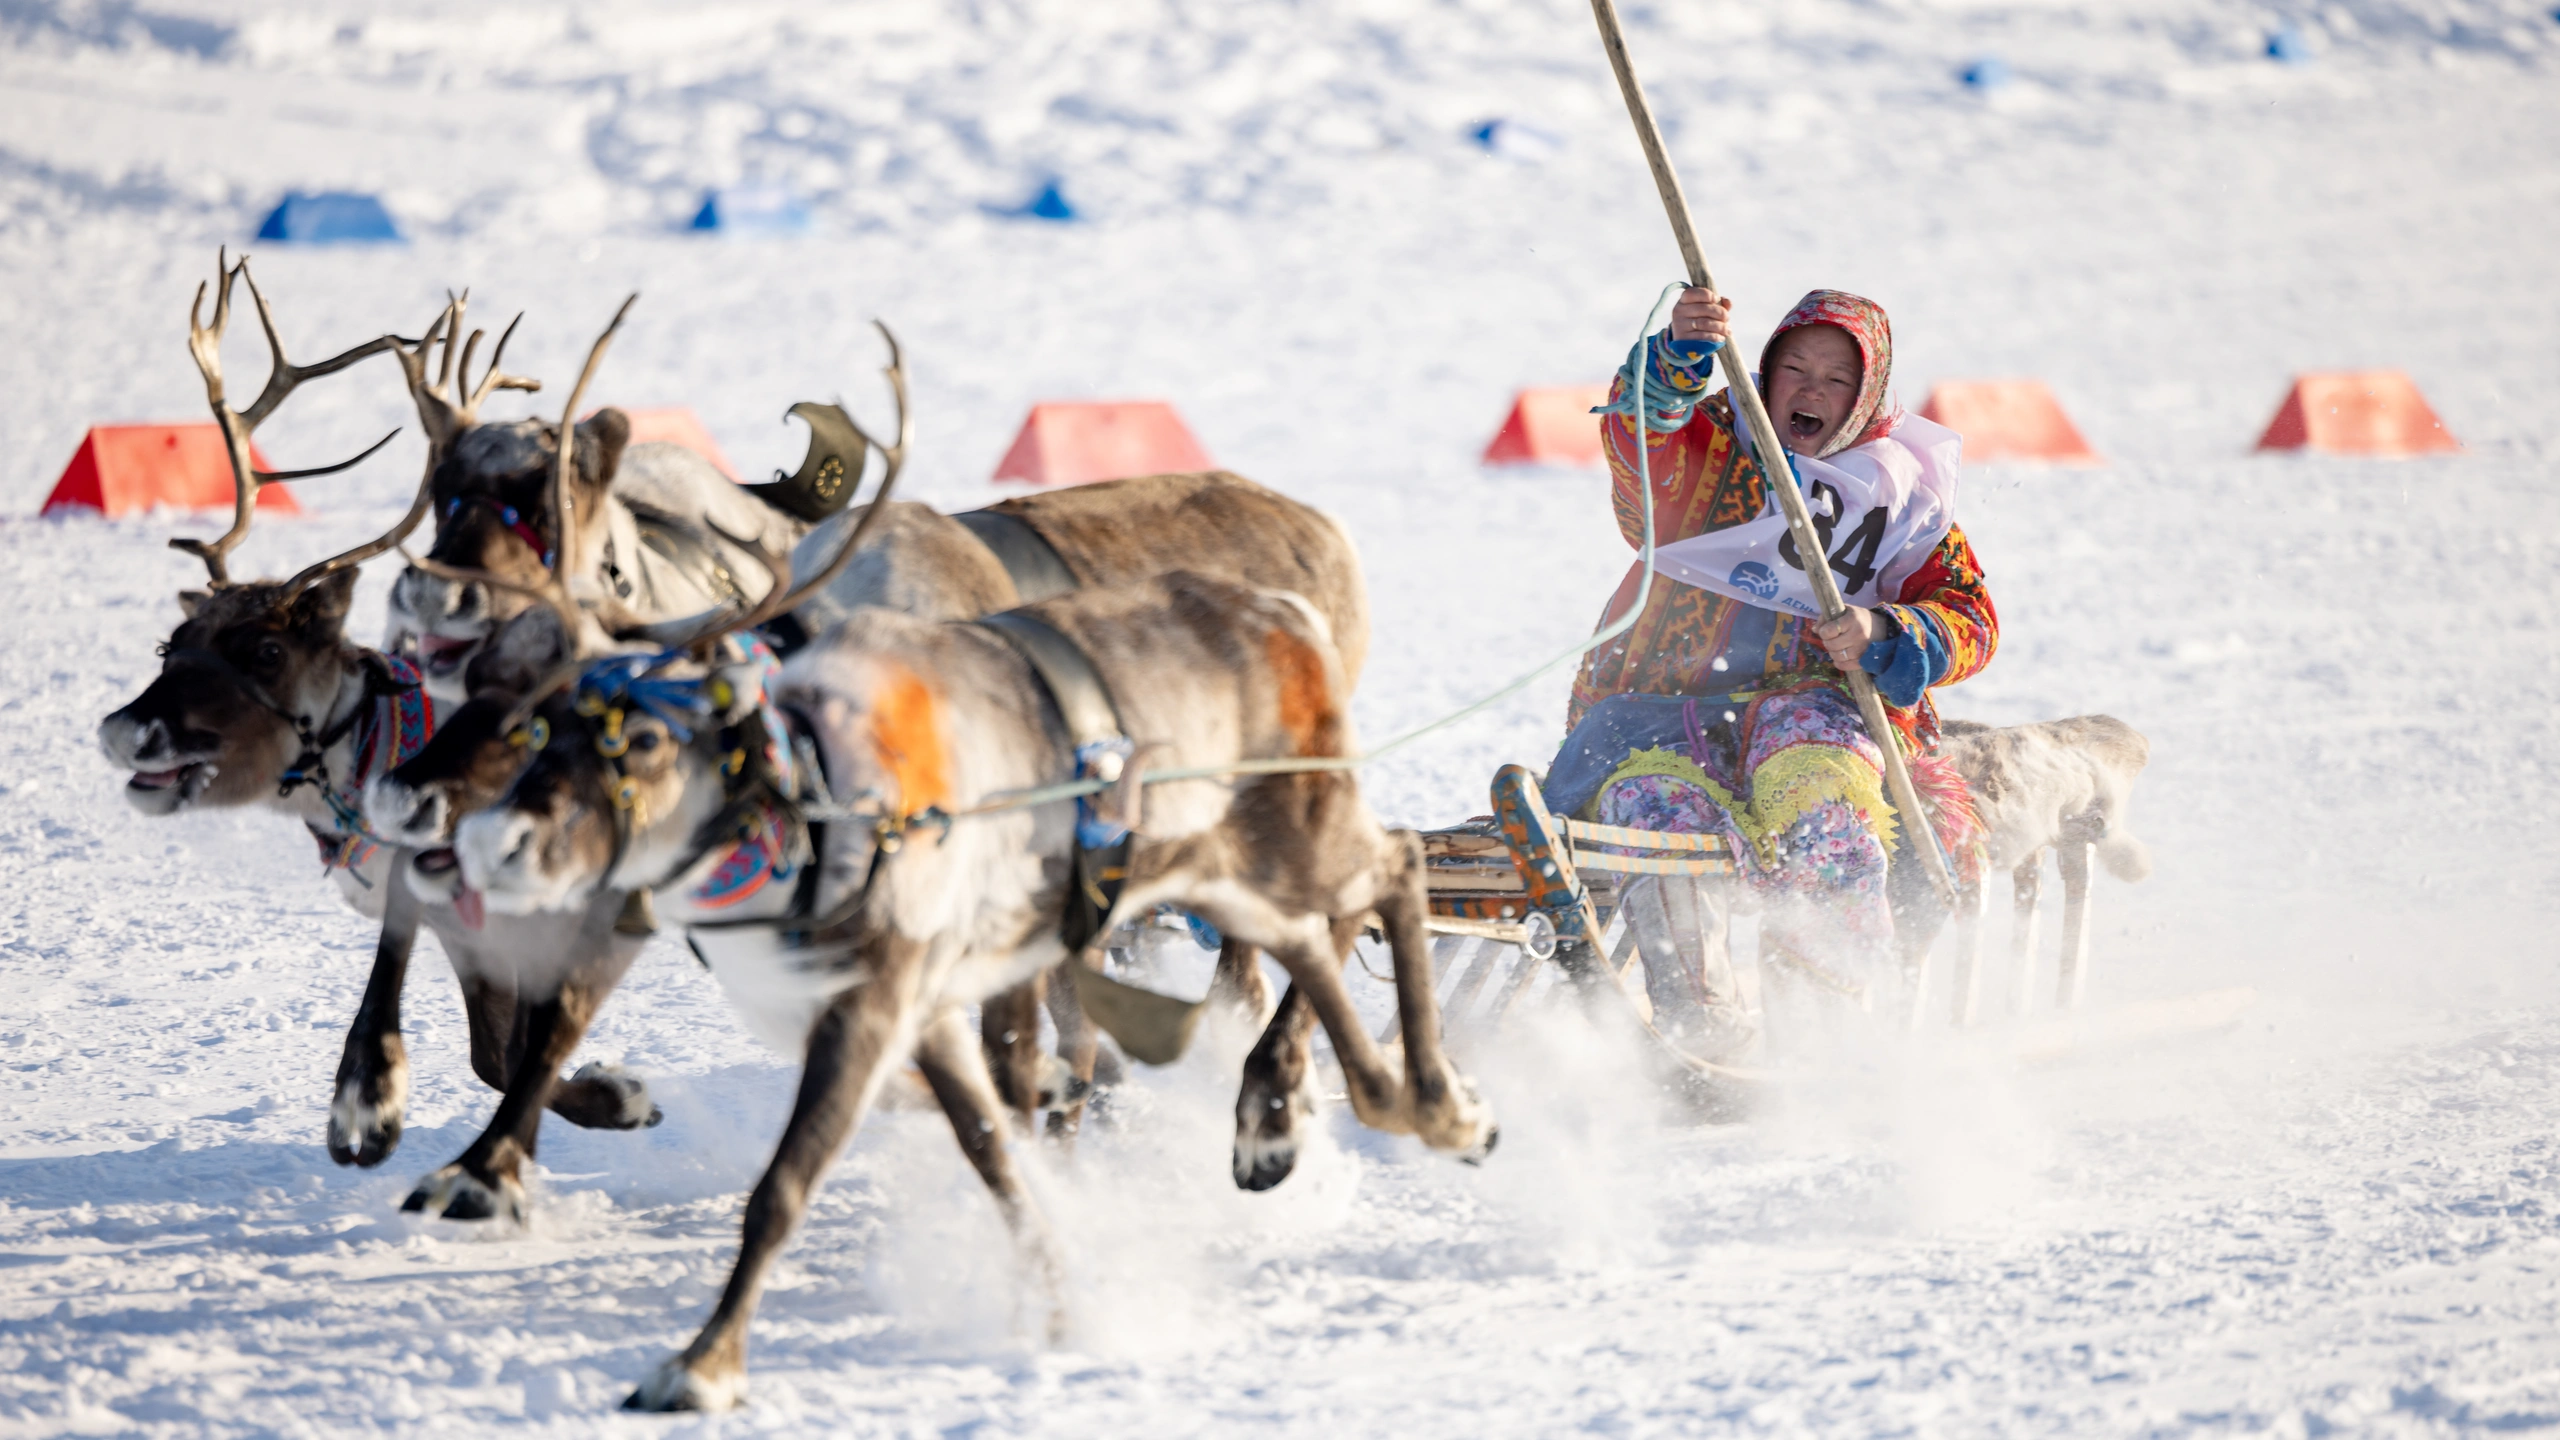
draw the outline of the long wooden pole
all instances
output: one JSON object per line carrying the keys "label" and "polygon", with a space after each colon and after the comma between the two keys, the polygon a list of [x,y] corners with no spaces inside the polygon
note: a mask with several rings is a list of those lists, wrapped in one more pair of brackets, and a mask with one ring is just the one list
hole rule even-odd
{"label": "long wooden pole", "polygon": [[[1780,504],[1825,619],[1837,617],[1847,608],[1834,579],[1807,506],[1784,459],[1785,450],[1737,344],[1727,342],[1718,355],[1737,414],[1743,419],[1770,489]],[[1684,193],[1631,62],[1613,0],[1591,0],[1605,48],[1664,205],[1693,287],[1715,289]],[[1931,833],[1892,725],[1870,675],[1853,665],[1845,671],[1848,687],[1883,758],[1884,773],[1894,805],[1901,812],[1910,848],[1925,856],[1928,872],[1943,902],[1953,907],[1958,891],[1946,859]]]}

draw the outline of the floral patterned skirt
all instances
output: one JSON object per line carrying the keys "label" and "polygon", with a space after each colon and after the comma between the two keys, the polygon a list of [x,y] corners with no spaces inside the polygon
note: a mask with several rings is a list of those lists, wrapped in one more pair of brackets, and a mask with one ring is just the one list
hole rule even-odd
{"label": "floral patterned skirt", "polygon": [[[1645,704],[1616,706],[1614,739],[1624,739],[1629,715],[1646,716],[1657,731],[1679,714],[1684,734],[1628,749],[1577,809],[1606,824],[1672,832],[1721,834],[1763,909],[1763,948],[1833,988],[1856,993],[1888,976],[1895,928],[1887,885],[1897,820],[1884,794],[1881,757],[1853,702],[1839,690],[1815,685],[1784,692],[1669,701],[1668,697],[1612,697]],[[1585,772],[1615,746],[1586,732],[1612,722],[1611,702],[1603,702],[1567,742],[1567,755],[1580,754]]]}

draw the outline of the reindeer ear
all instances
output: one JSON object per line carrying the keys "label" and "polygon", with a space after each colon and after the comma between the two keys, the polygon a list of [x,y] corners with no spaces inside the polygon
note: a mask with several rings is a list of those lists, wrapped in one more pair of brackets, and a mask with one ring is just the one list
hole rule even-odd
{"label": "reindeer ear", "polygon": [[491,694],[518,697],[538,682],[542,675],[570,656],[570,643],[556,614],[546,605],[534,605],[507,622],[465,670],[466,691],[474,697]]}
{"label": "reindeer ear", "polygon": [[306,626],[317,625],[342,628],[351,606],[358,575],[357,569],[351,566],[327,574],[307,587],[293,602],[291,614],[295,624]]}
{"label": "reindeer ear", "polygon": [[[616,407],[606,407],[576,427],[583,457],[584,447],[593,447],[594,465],[592,475],[586,476],[598,487],[609,485],[617,473],[620,460],[630,441],[630,422],[626,413]],[[583,475],[588,468],[582,464],[580,468]]]}
{"label": "reindeer ear", "polygon": [[212,599],[211,592],[202,590],[184,590],[179,593],[177,598],[184,618],[191,620],[197,617],[200,611]]}

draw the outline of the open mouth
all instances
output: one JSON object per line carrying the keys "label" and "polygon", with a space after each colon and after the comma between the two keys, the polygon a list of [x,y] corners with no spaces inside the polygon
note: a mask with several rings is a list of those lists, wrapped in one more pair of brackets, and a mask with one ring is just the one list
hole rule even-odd
{"label": "open mouth", "polygon": [[456,917],[467,928],[476,932],[483,928],[485,920],[485,906],[482,894],[467,883],[460,874],[458,856],[450,845],[421,851],[411,862],[418,875],[449,883]]}
{"label": "open mouth", "polygon": [[202,791],[215,772],[210,762],[191,762],[168,770],[135,770],[129,780],[128,791],[141,795],[172,793],[181,801],[191,799]]}
{"label": "open mouth", "polygon": [[440,677],[452,675],[462,669],[481,642],[480,637],[455,637],[423,633],[415,638],[419,657],[428,674]]}
{"label": "open mouth", "polygon": [[1801,441],[1811,441],[1820,435],[1825,427],[1821,418],[1809,412],[1799,410],[1789,414],[1786,422],[1790,439]]}

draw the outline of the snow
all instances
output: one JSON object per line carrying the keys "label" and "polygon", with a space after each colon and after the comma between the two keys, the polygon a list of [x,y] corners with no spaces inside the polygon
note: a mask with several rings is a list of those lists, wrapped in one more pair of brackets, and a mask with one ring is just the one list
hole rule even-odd
{"label": "snow", "polygon": [[[1977,467],[1960,505],[2006,622],[2000,659],[1945,708],[1996,723],[2106,711],[2153,739],[2135,816],[2160,873],[2097,892],[2100,1001],[2251,983],[2263,996],[2237,1032],[2029,1070],[1935,1043],[1735,1130],[1670,1129],[1568,1015],[1547,1016],[1467,1057],[1504,1117],[1502,1149],[1468,1171],[1330,1117],[1324,1141],[1278,1192],[1240,1195],[1224,1173],[1236,1041],[1138,1082],[1131,1121],[1035,1168],[1069,1255],[1072,1336],[1034,1344],[991,1210],[934,1116],[880,1115],[839,1163],[756,1322],[752,1406],[727,1419],[623,1421],[611,1407],[706,1314],[793,1083],[676,944],[653,944],[581,1053],[645,1072],[669,1120],[638,1136],[548,1129],[530,1234],[408,1221],[397,1201],[486,1118],[452,987],[425,946],[409,989],[413,1124],[382,1171],[334,1170],[319,1145],[328,1080],[372,947],[287,821],[243,812],[148,823],[125,808],[90,731],[143,683],[193,565],[161,542],[209,521],[31,518],[88,423],[201,413],[179,323],[187,295],[286,188],[379,190],[414,244],[258,253],[258,272],[302,358],[426,321],[451,285],[484,317],[529,310],[509,367],[559,381],[626,291],[644,292],[597,398],[694,406],[746,473],[797,461],[785,405],[838,392],[879,414],[877,313],[908,343],[920,420],[912,493],[969,506],[1033,399],[1165,395],[1222,462],[1342,514],[1365,547],[1377,612],[1361,726],[1379,739],[1483,692],[1585,631],[1626,560],[1595,476],[1476,471],[1513,388],[1605,376],[1676,261],[1582,7],[1568,0],[623,6],[26,0],[0,8],[0,596],[0,1400],[0,1434],[678,1433],[2427,1433],[2560,1425],[2560,992],[2552,975],[2560,867],[2560,499],[2560,284],[2560,31],[2546,5],[2487,0],[1810,0],[1631,7],[1630,28],[1724,285],[1761,326],[1817,283],[1877,296],[1898,320],[1905,397],[1939,377],[2042,377],[2112,464],[2095,470]],[[412,485],[420,443],[388,366],[298,394],[260,441],[280,465],[322,463],[407,423],[385,458],[301,490],[312,519],[263,525],[235,569],[272,574],[380,529]],[[2467,450],[2405,463],[2245,454],[2297,370],[2406,368]],[[1368,773],[1382,814],[1432,824],[1476,812],[1494,766],[1551,753],[1563,696],[1557,677]],[[784,185],[810,203],[810,234],[745,242],[680,233],[706,188]],[[1553,139],[1545,154],[1487,153],[1472,131],[1501,118]],[[1004,218],[1054,177],[1083,222]],[[2314,58],[2271,64],[2264,37],[2289,21]],[[2013,77],[1985,94],[1957,73],[1989,54]]]}

